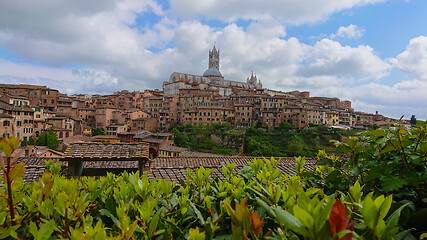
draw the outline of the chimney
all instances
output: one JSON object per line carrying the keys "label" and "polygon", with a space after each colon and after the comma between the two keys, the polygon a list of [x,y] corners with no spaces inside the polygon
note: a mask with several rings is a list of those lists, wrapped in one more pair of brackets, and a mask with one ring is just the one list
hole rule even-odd
{"label": "chimney", "polygon": [[30,157],[29,151],[30,153],[28,146],[25,150],[25,157],[28,158]]}

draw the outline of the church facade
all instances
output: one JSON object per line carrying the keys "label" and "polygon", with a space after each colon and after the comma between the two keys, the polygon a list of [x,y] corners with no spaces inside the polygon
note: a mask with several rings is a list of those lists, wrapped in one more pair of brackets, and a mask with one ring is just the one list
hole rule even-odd
{"label": "church facade", "polygon": [[262,84],[253,73],[250,77],[248,77],[246,82],[242,82],[229,80],[225,80],[219,69],[220,61],[220,53],[214,45],[213,50],[209,50],[208,69],[201,75],[196,75],[192,74],[175,72],[170,75],[169,81],[163,83],[164,95],[178,95],[180,89],[192,89],[196,88],[202,90],[217,90],[221,96],[230,96],[233,92],[233,88],[249,91],[262,89]]}

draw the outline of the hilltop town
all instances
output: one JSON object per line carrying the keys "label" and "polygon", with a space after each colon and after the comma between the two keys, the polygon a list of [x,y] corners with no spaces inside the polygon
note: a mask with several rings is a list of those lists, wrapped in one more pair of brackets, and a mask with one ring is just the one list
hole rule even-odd
{"label": "hilltop town", "polygon": [[284,121],[300,129],[322,124],[337,128],[361,128],[372,125],[384,126],[397,120],[377,114],[354,111],[349,100],[341,100],[335,97],[311,97],[309,92],[292,91],[284,92],[263,88],[260,80],[252,73],[245,82],[226,80],[219,70],[220,53],[215,46],[209,52],[208,69],[201,75],[173,72],[168,81],[164,81],[162,90],[129,91],[124,90],[108,95],[96,95],[78,94],[69,96],[47,86],[0,84],[0,136],[17,136],[22,140],[27,140],[31,137],[36,137],[48,129],[54,132],[61,141],[80,135],[90,136],[94,128],[101,127],[105,128],[105,140],[128,141],[138,137],[138,131],[165,133],[175,124],[207,125],[229,123],[237,127],[246,128],[260,122],[263,127],[277,127]]}

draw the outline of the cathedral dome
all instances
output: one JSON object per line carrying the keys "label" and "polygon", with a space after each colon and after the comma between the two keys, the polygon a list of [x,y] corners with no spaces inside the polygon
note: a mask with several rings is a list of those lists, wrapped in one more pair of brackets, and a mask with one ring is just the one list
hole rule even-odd
{"label": "cathedral dome", "polygon": [[209,68],[204,72],[203,77],[222,77],[222,75],[219,70],[213,67]]}

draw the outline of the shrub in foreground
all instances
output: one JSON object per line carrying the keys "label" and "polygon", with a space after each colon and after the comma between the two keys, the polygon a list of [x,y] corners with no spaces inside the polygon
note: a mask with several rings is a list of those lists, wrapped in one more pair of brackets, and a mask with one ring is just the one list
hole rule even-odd
{"label": "shrub in foreground", "polygon": [[[140,176],[138,172],[134,173],[125,172],[118,176],[111,174],[98,179],[84,177],[77,179],[68,179],[58,174],[59,167],[48,162],[47,170],[38,181],[28,185],[24,184],[22,178],[24,167],[22,163],[15,164],[10,155],[19,144],[16,138],[2,140],[1,147],[7,157],[1,159],[3,175],[0,187],[0,238],[39,239],[184,239],[368,239],[402,239],[410,233],[399,228],[398,220],[404,205],[391,212],[392,196],[377,196],[372,193],[362,195],[362,186],[357,182],[346,191],[326,195],[322,189],[306,187],[306,183],[298,176],[289,176],[276,169],[277,160],[256,159],[239,172],[232,163],[222,168],[226,180],[212,179],[212,170],[201,168],[193,173],[187,169],[187,178],[179,184],[162,180],[150,181],[147,175]],[[294,171],[301,171],[301,165],[297,165]]]}

